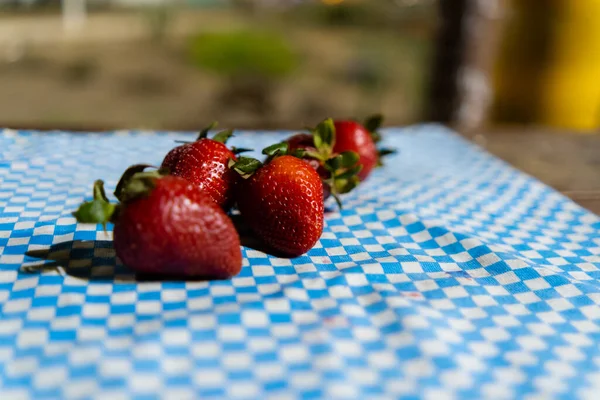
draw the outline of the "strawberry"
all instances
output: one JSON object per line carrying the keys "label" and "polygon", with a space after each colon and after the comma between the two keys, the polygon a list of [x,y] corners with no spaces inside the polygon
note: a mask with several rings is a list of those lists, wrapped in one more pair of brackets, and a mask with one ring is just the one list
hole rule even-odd
{"label": "strawberry", "polygon": [[231,167],[245,178],[240,182],[237,200],[238,208],[243,218],[256,235],[272,248],[286,256],[298,256],[310,250],[319,239],[322,233],[324,220],[323,185],[317,172],[301,159],[288,155],[272,157],[264,166],[257,160],[241,156],[237,162],[231,163]]}
{"label": "strawberry", "polygon": [[[311,151],[317,152],[314,144],[313,135],[306,133],[298,133],[286,139],[286,141],[289,147],[289,151],[293,152],[298,150]],[[318,171],[320,176],[327,178],[327,174],[323,170],[322,163],[318,160],[313,158],[307,157],[303,157],[304,154],[300,153],[296,153],[306,160],[314,169]]]}
{"label": "strawberry", "polygon": [[312,151],[316,152],[313,141],[313,137],[311,134],[303,133],[299,133],[294,135],[286,140],[288,147],[286,153],[293,154],[301,158],[317,171],[323,182],[323,188],[324,200],[328,199],[331,194],[331,187],[327,182],[331,175],[324,167],[324,163],[316,159],[306,156],[305,151]]}
{"label": "strawberry", "polygon": [[157,172],[140,172],[145,166],[134,166],[125,173],[115,192],[121,204],[110,203],[105,195],[102,181],[96,181],[94,188],[94,199],[81,205],[74,215],[80,223],[114,223],[114,245],[117,255],[125,265],[137,272],[178,277],[227,278],[239,273],[242,263],[240,240],[231,220],[206,192],[183,178],[172,176],[164,176]]}
{"label": "strawberry", "polygon": [[[336,141],[336,132],[332,119],[327,119],[319,124],[315,129],[311,130],[312,134],[299,133],[292,136],[284,142],[287,146],[287,153],[303,159],[313,167],[319,174],[323,182],[324,199],[328,198],[331,193],[341,208],[340,194],[347,193],[356,187],[359,181],[357,175],[362,167],[357,164],[359,158],[358,153],[351,151],[342,152],[338,154],[334,152],[334,145]],[[265,149],[264,153],[268,154],[274,150],[283,153],[285,148],[275,145]]]}
{"label": "strawberry", "polygon": [[236,154],[247,149],[235,150],[228,149],[225,143],[233,135],[231,130],[220,132],[211,139],[207,137],[209,130],[215,127],[216,122],[201,132],[198,138],[195,142],[183,144],[171,150],[163,160],[161,168],[169,171],[172,175],[181,177],[193,183],[205,192],[220,206],[225,210],[229,209],[233,202],[233,191],[239,176],[228,168],[229,159],[236,159]]}
{"label": "strawberry", "polygon": [[354,151],[358,153],[360,157],[359,163],[363,167],[358,176],[361,181],[366,179],[374,167],[381,165],[381,158],[386,155],[393,153],[395,151],[388,149],[377,149],[376,144],[381,140],[381,136],[377,131],[383,120],[382,115],[376,115],[367,119],[363,125],[357,122],[349,120],[341,120],[335,121],[336,141],[333,150],[335,152]]}
{"label": "strawberry", "polygon": [[359,173],[358,176],[361,181],[365,179],[376,165],[378,161],[377,150],[375,144],[372,139],[369,132],[359,123],[352,121],[336,121],[335,126],[337,135],[334,151],[354,151],[358,153],[360,158],[358,162],[362,165],[362,169]]}

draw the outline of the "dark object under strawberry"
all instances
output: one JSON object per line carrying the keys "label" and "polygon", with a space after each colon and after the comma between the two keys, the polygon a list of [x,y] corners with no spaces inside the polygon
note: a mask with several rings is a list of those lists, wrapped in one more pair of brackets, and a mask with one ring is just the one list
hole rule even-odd
{"label": "dark object under strawberry", "polygon": [[217,124],[213,124],[201,132],[196,142],[187,143],[172,149],[163,160],[161,168],[165,169],[172,175],[181,177],[193,183],[205,192],[220,206],[225,210],[229,209],[233,203],[233,191],[239,177],[227,167],[230,159],[236,159],[235,151],[230,150],[225,144],[233,132],[229,130],[218,133],[211,139],[207,138],[208,132]]}
{"label": "dark object under strawberry", "polygon": [[271,247],[284,255],[291,256],[298,256],[305,253],[313,247],[322,234],[324,214],[323,185],[317,172],[303,160],[289,155],[272,157],[264,166],[257,160],[241,157],[238,162],[232,164],[232,168],[242,175],[243,179],[238,186],[237,204],[243,218],[258,237]]}
{"label": "dark object under strawberry", "polygon": [[94,188],[94,200],[83,204],[74,214],[79,222],[90,223],[114,223],[114,245],[117,255],[126,266],[138,272],[156,275],[224,279],[238,274],[241,268],[242,260],[239,237],[230,219],[212,199],[197,186],[180,177],[162,176],[157,172],[139,172],[143,167],[135,167],[125,173],[115,192],[121,204],[109,203],[104,193],[102,181],[96,181]]}

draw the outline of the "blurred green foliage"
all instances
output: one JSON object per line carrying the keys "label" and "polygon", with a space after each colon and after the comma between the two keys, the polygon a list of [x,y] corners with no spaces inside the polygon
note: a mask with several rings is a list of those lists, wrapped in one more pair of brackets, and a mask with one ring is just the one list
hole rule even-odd
{"label": "blurred green foliage", "polygon": [[307,2],[292,9],[288,12],[288,17],[296,21],[302,21],[306,23],[334,27],[352,28],[363,27],[378,30],[392,30],[402,31],[413,24],[421,27],[430,25],[435,19],[436,8],[431,6],[432,0],[418,2],[408,6],[396,0],[378,0],[376,1],[352,2],[344,2],[334,5],[326,5],[316,2]]}
{"label": "blurred green foliage", "polygon": [[322,6],[318,8],[317,18],[329,25],[346,26],[359,26],[365,24],[365,22],[370,21],[373,17],[373,7],[370,7],[364,4],[347,4],[343,3],[335,6]]}
{"label": "blurred green foliage", "polygon": [[254,77],[266,79],[274,79],[287,76],[294,70],[298,63],[298,59],[288,43],[281,35],[271,32],[248,30],[238,31],[201,33],[191,38],[189,45],[189,57],[195,66],[232,78],[245,78]]}

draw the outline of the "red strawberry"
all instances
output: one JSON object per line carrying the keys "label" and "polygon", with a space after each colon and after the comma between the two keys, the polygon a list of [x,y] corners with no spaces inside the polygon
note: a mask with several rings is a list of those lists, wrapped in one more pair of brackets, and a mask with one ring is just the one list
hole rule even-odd
{"label": "red strawberry", "polygon": [[[289,151],[292,152],[299,150],[318,151],[314,146],[313,134],[304,133],[297,133],[286,140],[289,147]],[[321,163],[319,160],[312,158],[303,158],[307,162],[316,170],[322,169]],[[321,176],[327,178],[326,173],[322,173],[325,171],[318,171]]]}
{"label": "red strawberry", "polygon": [[361,181],[365,179],[376,165],[378,160],[377,150],[375,144],[372,139],[369,132],[359,123],[352,121],[335,121],[336,135],[336,142],[334,147],[334,151],[354,151],[358,153],[360,158],[359,162],[363,167],[358,176]]}
{"label": "red strawberry", "polygon": [[225,145],[228,138],[232,135],[232,131],[224,131],[217,134],[211,139],[207,138],[208,131],[213,128],[215,123],[201,132],[197,141],[176,147],[167,154],[160,168],[167,169],[170,174],[184,178],[196,185],[205,192],[220,206],[227,211],[233,203],[233,191],[239,177],[227,167],[230,159],[236,159],[236,154]]}
{"label": "red strawberry", "polygon": [[303,149],[312,149],[316,151],[314,144],[313,135],[308,133],[297,133],[287,139],[286,142],[288,143],[290,150]]}
{"label": "red strawberry", "polygon": [[[94,188],[94,200],[83,204],[74,214],[79,222],[90,223],[99,223],[114,222],[114,246],[117,254],[124,264],[137,272],[171,276],[211,278],[227,278],[239,273],[242,263],[240,240],[231,220],[215,202],[197,186],[180,177],[170,176],[161,176],[156,172],[137,172],[127,171],[115,192],[122,204],[109,203],[104,192],[102,181],[96,181]],[[140,167],[135,166],[133,171],[139,171]]]}
{"label": "red strawberry", "polygon": [[381,140],[381,136],[377,131],[381,124],[383,119],[382,115],[376,115],[367,119],[364,125],[350,120],[345,120],[335,121],[336,140],[333,148],[334,152],[354,151],[358,153],[360,157],[359,163],[362,165],[362,169],[357,176],[362,181],[366,179],[374,167],[380,165],[380,158],[388,154],[393,153],[393,150],[386,149],[378,150],[375,144]]}
{"label": "red strawberry", "polygon": [[242,157],[232,167],[245,178],[240,184],[237,199],[238,207],[244,219],[259,238],[272,248],[288,256],[298,256],[310,250],[320,238],[323,228],[324,211],[323,198],[323,186],[320,178],[316,171],[303,161],[293,156],[285,155],[271,159],[264,167],[258,160]]}
{"label": "red strawberry", "polygon": [[306,157],[301,153],[296,153],[299,151],[311,151],[316,152],[313,141],[313,137],[311,134],[303,133],[298,133],[287,139],[286,141],[289,147],[288,152],[290,154],[297,154],[314,169],[315,169],[323,181],[323,192],[325,200],[329,198],[331,194],[331,187],[326,181],[330,178],[331,174],[325,169],[322,162],[314,158]]}
{"label": "red strawberry", "polygon": [[[287,153],[301,158],[311,165],[319,174],[323,181],[325,200],[331,193],[341,207],[341,201],[337,195],[347,193],[357,186],[358,182],[357,175],[362,167],[357,164],[359,158],[358,153],[351,151],[346,151],[339,153],[334,152],[334,145],[336,141],[336,133],[333,120],[327,119],[318,125],[311,134],[301,133],[296,134],[286,140],[287,148]],[[264,150],[267,155],[272,150],[283,152],[283,150],[275,145]]]}

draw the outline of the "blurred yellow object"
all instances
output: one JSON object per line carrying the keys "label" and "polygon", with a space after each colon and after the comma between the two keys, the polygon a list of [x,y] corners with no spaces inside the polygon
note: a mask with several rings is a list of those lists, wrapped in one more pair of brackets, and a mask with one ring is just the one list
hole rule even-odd
{"label": "blurred yellow object", "polygon": [[579,130],[593,130],[600,127],[600,0],[548,0],[543,2],[528,0],[510,0],[509,5],[509,19],[495,73],[496,99],[493,115],[497,122],[526,122]]}

